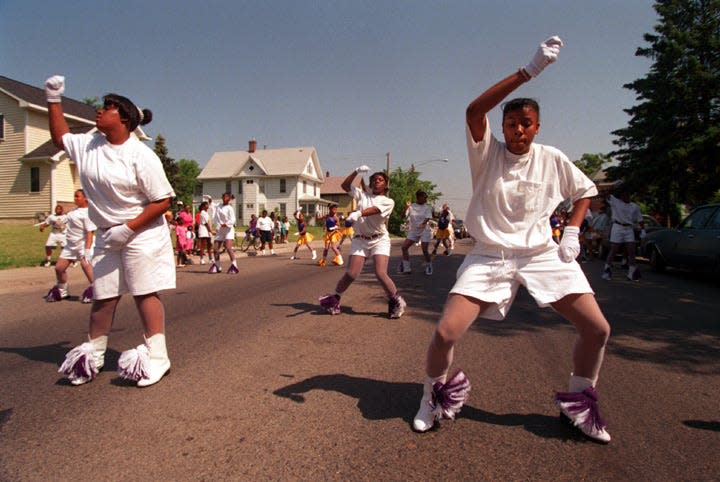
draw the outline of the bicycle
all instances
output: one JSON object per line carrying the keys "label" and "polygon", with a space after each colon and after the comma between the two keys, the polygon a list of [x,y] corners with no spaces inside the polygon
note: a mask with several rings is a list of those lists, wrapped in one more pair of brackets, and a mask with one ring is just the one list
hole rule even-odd
{"label": "bicycle", "polygon": [[260,237],[251,233],[246,233],[242,240],[239,244],[240,249],[242,252],[246,252],[252,247],[256,251],[260,250],[261,242]]}

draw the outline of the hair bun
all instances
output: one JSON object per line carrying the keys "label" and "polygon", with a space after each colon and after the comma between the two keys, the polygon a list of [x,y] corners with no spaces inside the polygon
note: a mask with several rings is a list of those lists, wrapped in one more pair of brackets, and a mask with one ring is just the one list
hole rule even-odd
{"label": "hair bun", "polygon": [[152,111],[148,109],[142,109],[142,120],[139,125],[144,125],[149,124],[152,120]]}

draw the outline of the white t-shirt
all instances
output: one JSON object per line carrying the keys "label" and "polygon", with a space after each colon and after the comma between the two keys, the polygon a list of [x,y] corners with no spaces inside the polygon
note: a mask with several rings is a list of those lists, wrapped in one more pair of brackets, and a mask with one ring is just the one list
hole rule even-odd
{"label": "white t-shirt", "polygon": [[63,136],[63,142],[67,153],[76,163],[82,185],[89,202],[89,217],[98,228],[106,228],[125,223],[137,217],[150,202],[176,196],[165,174],[161,161],[150,148],[132,136],[122,145],[111,145],[102,133],[88,134],[72,134],[68,133]]}
{"label": "white t-shirt", "polygon": [[214,217],[214,221],[217,228],[220,228],[223,224],[227,227],[233,227],[236,221],[235,213],[234,209],[232,205],[228,203],[227,205],[222,204],[217,206],[215,210]]}
{"label": "white t-shirt", "polygon": [[612,195],[607,198],[611,208],[613,222],[614,221],[624,224],[633,224],[642,221],[642,215],[638,206],[634,202],[627,203],[620,199]]}
{"label": "white t-shirt", "polygon": [[422,229],[420,226],[425,219],[432,219],[432,211],[431,207],[427,204],[422,204],[412,203],[408,209],[406,217],[408,218],[410,225],[411,230],[423,229],[427,229],[430,227],[426,224]]}
{"label": "white t-shirt", "polygon": [[554,147],[533,143],[528,153],[520,156],[509,153],[505,144],[497,140],[492,133],[486,116],[485,120],[487,127],[482,142],[475,142],[466,124],[466,133],[473,191],[467,214],[467,230],[477,241],[475,251],[482,252],[488,250],[496,254],[498,249],[505,250],[535,251],[553,247],[549,218],[559,203],[568,198],[572,202],[597,195],[597,189],[592,181],[586,176],[559,150]]}
{"label": "white t-shirt", "polygon": [[357,210],[364,210],[373,206],[380,209],[380,213],[369,216],[361,216],[353,225],[354,233],[364,236],[371,236],[375,234],[383,234],[388,235],[387,228],[385,222],[390,216],[394,207],[394,201],[390,198],[382,194],[377,195],[364,191],[357,186],[353,186],[349,194],[357,201]]}
{"label": "white t-shirt", "polygon": [[206,226],[210,221],[210,216],[207,210],[203,210],[201,211],[200,212],[200,225]]}
{"label": "white t-shirt", "polygon": [[265,231],[270,231],[274,228],[274,224],[271,218],[267,216],[265,217],[258,217],[256,226],[258,230]]}
{"label": "white t-shirt", "polygon": [[51,227],[52,233],[57,234],[61,234],[65,233],[67,225],[67,215],[63,214],[62,215],[50,214],[45,219],[44,223]]}
{"label": "white t-shirt", "polygon": [[79,207],[67,213],[67,224],[66,237],[68,245],[72,247],[77,246],[84,249],[84,244],[86,233],[95,231],[98,228],[90,221],[87,207],[83,208]]}

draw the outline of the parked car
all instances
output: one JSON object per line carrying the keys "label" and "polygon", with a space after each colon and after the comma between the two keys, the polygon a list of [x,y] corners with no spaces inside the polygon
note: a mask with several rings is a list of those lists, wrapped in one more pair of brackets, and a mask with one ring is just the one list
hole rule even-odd
{"label": "parked car", "polygon": [[461,239],[465,238],[469,236],[463,220],[459,219],[454,219],[452,222],[453,227],[454,235],[456,239]]}
{"label": "parked car", "polygon": [[696,207],[675,229],[660,229],[648,234],[643,240],[643,250],[648,256],[651,269],[655,271],[661,271],[667,266],[698,271],[720,273],[720,204],[710,204]]}

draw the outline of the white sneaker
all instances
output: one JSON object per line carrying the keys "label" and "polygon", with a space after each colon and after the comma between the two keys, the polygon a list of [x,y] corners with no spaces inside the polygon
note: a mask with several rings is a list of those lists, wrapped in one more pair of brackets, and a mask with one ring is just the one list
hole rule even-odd
{"label": "white sneaker", "polygon": [[424,271],[426,275],[432,275],[433,273],[433,269],[431,264],[429,262],[427,265],[426,263],[425,269]]}
{"label": "white sneaker", "polygon": [[318,257],[317,256],[316,250],[313,250],[312,253],[312,258],[310,259],[314,260]]}

